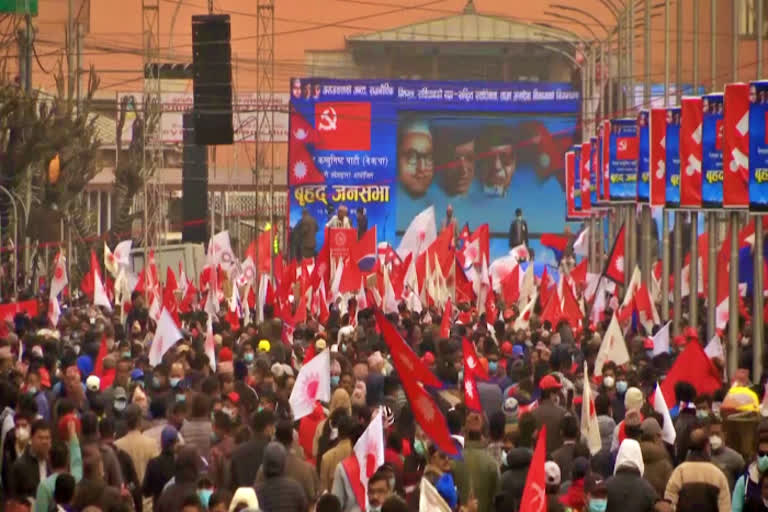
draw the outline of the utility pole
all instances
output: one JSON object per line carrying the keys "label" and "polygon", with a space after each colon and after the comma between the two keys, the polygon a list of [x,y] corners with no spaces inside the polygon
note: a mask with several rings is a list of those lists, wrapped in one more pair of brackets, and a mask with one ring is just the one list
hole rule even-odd
{"label": "utility pole", "polygon": [[[32,48],[34,37],[31,15],[26,12],[25,19],[24,28],[20,30],[18,35],[19,77],[20,84],[25,95],[25,99],[30,99],[32,90]],[[25,286],[22,288],[26,289],[26,284],[30,274],[30,247],[31,241],[28,230],[28,217],[23,227],[24,237],[23,258],[24,256],[23,273]],[[26,212],[30,212],[32,193],[32,169],[30,165],[25,171],[26,177],[24,191],[24,203]],[[18,258],[19,248],[15,247],[15,251],[14,258]],[[17,274],[14,278],[19,279]]]}
{"label": "utility pole", "polygon": [[[661,318],[663,322],[669,322],[669,287],[670,265],[670,244],[669,221],[669,214],[666,209],[662,209],[662,267],[661,290]],[[670,39],[671,19],[670,0],[665,0],[664,7],[664,104],[667,109],[670,105]]]}
{"label": "utility pole", "polygon": [[[753,331],[752,335],[753,345],[753,366],[752,377],[754,383],[759,384],[762,378],[763,362],[763,313],[764,301],[763,292],[764,288],[763,255],[764,238],[763,227],[763,217],[760,213],[755,218],[754,280],[753,289]],[[761,79],[763,70],[764,14],[764,2],[758,0],[756,10],[756,40],[757,46],[756,56],[757,62],[755,80]]]}

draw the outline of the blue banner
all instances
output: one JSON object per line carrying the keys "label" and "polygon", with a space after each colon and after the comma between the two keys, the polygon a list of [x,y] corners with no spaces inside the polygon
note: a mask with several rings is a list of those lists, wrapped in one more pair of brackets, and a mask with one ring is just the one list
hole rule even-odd
{"label": "blue banner", "polygon": [[570,151],[573,151],[575,156],[574,171],[574,206],[577,211],[582,211],[581,184],[581,145],[577,145],[570,148]]}
{"label": "blue banner", "polygon": [[594,207],[598,200],[598,174],[599,170],[598,157],[598,141],[597,137],[590,137],[590,195],[591,203]]}
{"label": "blue banner", "polygon": [[703,112],[702,133],[702,205],[707,208],[721,208],[723,203],[723,163],[724,111],[723,94],[716,93],[702,96],[702,103]]}
{"label": "blue banner", "polygon": [[650,177],[649,173],[650,163],[650,141],[649,118],[649,111],[643,110],[638,113],[637,120],[639,135],[639,155],[638,166],[637,189],[637,201],[644,203],[649,202],[650,198]]}
{"label": "blue banner", "polygon": [[639,150],[638,143],[638,127],[635,119],[613,119],[611,123],[609,139],[609,165],[610,201],[635,201],[637,196],[637,175]]}
{"label": "blue banner", "polygon": [[680,204],[680,133],[681,111],[679,107],[667,108],[667,122],[665,143],[666,155],[666,206],[669,208],[678,208]]}
{"label": "blue banner", "polygon": [[750,84],[749,98],[750,102],[749,115],[749,192],[750,210],[763,211],[768,211],[768,132],[766,128],[766,119],[768,115],[768,81],[757,81]]}

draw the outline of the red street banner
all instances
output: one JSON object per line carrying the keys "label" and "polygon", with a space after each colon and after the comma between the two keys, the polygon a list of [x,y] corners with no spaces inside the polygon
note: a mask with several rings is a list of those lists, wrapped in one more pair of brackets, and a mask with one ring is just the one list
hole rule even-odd
{"label": "red street banner", "polygon": [[0,304],[0,321],[8,321],[12,322],[16,314],[24,312],[28,317],[33,318],[38,315],[38,304],[36,300],[28,300],[19,302],[4,304]]}
{"label": "red street banner", "polygon": [[347,259],[350,257],[352,248],[357,244],[357,230],[353,228],[331,228],[328,230],[329,240],[328,238],[330,257],[334,259],[338,258]]}
{"label": "red street banner", "polygon": [[583,212],[577,211],[575,205],[575,168],[576,156],[574,151],[570,151],[565,154],[565,178],[566,200],[567,211],[566,216],[567,220],[570,220],[582,218],[586,216]]}
{"label": "red street banner", "polygon": [[723,207],[738,208],[747,208],[749,204],[748,182],[749,170],[749,86],[743,83],[726,84],[724,98],[724,137],[723,160]]}
{"label": "red street banner", "polygon": [[650,119],[650,201],[651,206],[665,206],[666,200],[666,151],[665,147],[666,125],[666,108],[655,108],[651,110]]}
{"label": "red street banner", "polygon": [[369,151],[371,147],[371,104],[363,102],[320,102],[315,105],[315,125],[317,140],[315,149],[324,150],[340,150]]}
{"label": "red street banner", "polygon": [[590,188],[591,184],[591,142],[585,142],[581,144],[581,153],[580,160],[581,169],[579,175],[582,183],[576,186],[580,186],[582,203],[582,211],[587,212],[591,211],[591,192]]}
{"label": "red street banner", "polygon": [[703,110],[701,97],[683,97],[682,102],[681,114],[680,147],[681,166],[680,181],[680,207],[700,208],[702,204],[702,136]]}
{"label": "red street banner", "polygon": [[610,151],[609,137],[610,131],[610,120],[603,121],[600,138],[601,150],[602,184],[601,193],[602,191],[601,199],[605,201],[610,200],[610,177],[609,173]]}

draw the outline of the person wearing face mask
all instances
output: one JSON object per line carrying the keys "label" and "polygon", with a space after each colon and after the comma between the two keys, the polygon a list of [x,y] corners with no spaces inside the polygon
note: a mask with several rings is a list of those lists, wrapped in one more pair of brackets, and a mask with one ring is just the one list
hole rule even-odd
{"label": "person wearing face mask", "polygon": [[585,480],[586,504],[585,512],[606,512],[608,500],[608,490],[606,486],[605,481],[602,477],[596,474],[591,474]]}
{"label": "person wearing face mask", "polygon": [[[635,387],[627,389],[624,395],[623,403],[625,411],[636,410],[642,409],[644,402],[644,396],[641,390]],[[625,422],[623,418],[622,421],[615,427],[613,439],[612,449],[616,450],[622,441],[626,438],[625,427]]]}
{"label": "person wearing face mask", "polygon": [[729,489],[733,489],[735,484],[736,480],[743,470],[745,466],[745,462],[743,456],[735,450],[725,445],[724,438],[722,420],[718,417],[714,415],[710,415],[707,421],[711,452],[711,461],[721,469],[728,479],[729,483]]}
{"label": "person wearing face mask", "polygon": [[32,396],[37,404],[38,414],[41,418],[47,421],[50,421],[50,408],[48,400],[45,393],[41,390],[41,381],[40,372],[41,368],[30,368],[26,380],[26,392]]}
{"label": "person wearing face mask", "polygon": [[145,468],[150,460],[158,455],[159,451],[159,446],[154,440],[141,433],[140,428],[142,415],[141,410],[136,404],[131,404],[125,410],[124,416],[127,433],[123,436],[117,439],[114,443],[117,449],[124,451],[132,460],[137,476],[139,482],[143,481]]}
{"label": "person wearing face mask", "polygon": [[759,497],[761,493],[760,481],[763,475],[768,474],[768,432],[762,430],[758,432],[758,440],[757,453],[755,459],[749,464],[744,472],[737,480],[733,489],[731,508],[733,512],[741,512],[745,510],[744,505],[751,498]]}
{"label": "person wearing face mask", "polygon": [[34,415],[28,415],[22,412],[17,412],[14,418],[15,424],[13,429],[9,431],[4,440],[2,458],[3,458],[2,473],[2,483],[3,489],[10,489],[10,476],[12,465],[24,452],[30,440],[30,425]]}

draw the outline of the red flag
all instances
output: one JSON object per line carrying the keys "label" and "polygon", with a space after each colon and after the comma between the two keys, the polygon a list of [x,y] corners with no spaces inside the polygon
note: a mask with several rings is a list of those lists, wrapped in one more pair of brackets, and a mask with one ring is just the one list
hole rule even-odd
{"label": "red flag", "polygon": [[254,261],[257,265],[258,273],[270,273],[271,236],[271,230],[266,230],[259,233],[256,244],[258,248],[258,259],[254,258]]}
{"label": "red flag", "polygon": [[666,108],[653,108],[650,114],[650,160],[649,164],[650,168],[650,202],[652,206],[665,206],[666,198],[666,151],[665,147],[666,125]]}
{"label": "red flag", "polygon": [[550,294],[549,289],[551,280],[548,274],[548,268],[549,267],[545,266],[540,282],[539,297],[541,305],[545,305],[548,303]]}
{"label": "red flag", "polygon": [[426,433],[442,452],[452,456],[458,455],[458,449],[451,436],[444,416],[431,397],[415,378],[403,378],[403,386],[412,411],[417,422]]}
{"label": "red flag", "polygon": [[456,279],[455,288],[456,286],[456,297],[457,303],[475,303],[475,294],[473,288],[473,283],[467,278],[463,269],[458,265],[455,273]]}
{"label": "red flag", "polygon": [[377,226],[375,225],[363,234],[363,235],[352,247],[350,251],[350,257],[353,262],[357,264],[360,269],[365,270],[369,270],[373,268],[377,258]]}
{"label": "red flag", "polygon": [[750,108],[749,95],[749,85],[745,83],[732,83],[726,85],[724,96],[724,120],[723,177],[723,207],[745,208],[749,206],[749,194],[748,190],[749,176],[749,112]]}
{"label": "red flag", "polygon": [[452,313],[452,305],[450,297],[449,297],[446,303],[444,311],[442,317],[441,321],[440,334],[440,338],[449,338],[450,334],[450,329]]}
{"label": "red flag", "polygon": [[462,340],[462,345],[463,359],[465,370],[465,374],[467,369],[476,376],[484,380],[488,380],[489,376],[485,368],[479,364],[479,358],[476,352],[475,346],[465,337]]}
{"label": "red flag", "polygon": [[500,283],[502,291],[502,295],[505,303],[508,307],[518,302],[520,294],[520,265],[518,265],[502,279]]}
{"label": "red flag", "polygon": [[686,97],[682,99],[681,111],[680,148],[681,165],[680,174],[680,206],[685,207],[701,207],[702,203],[702,134],[703,114],[702,99],[698,97]]}
{"label": "red flag", "polygon": [[540,238],[540,242],[543,246],[551,248],[557,252],[562,253],[566,250],[569,242],[569,238],[567,236],[550,233],[543,233]]}
{"label": "red flag", "polygon": [[580,329],[582,326],[584,316],[579,305],[574,296],[571,287],[564,283],[563,288],[563,298],[562,317],[568,321],[573,329]]}
{"label": "red flag", "polygon": [[[481,262],[483,255],[488,262],[492,261],[490,257],[489,242],[490,238],[489,225],[485,223],[476,228],[469,238],[469,243],[478,240],[479,250],[478,262]],[[441,265],[443,260],[441,258]],[[452,229],[450,233],[453,233]]]}
{"label": "red flag", "polygon": [[[395,368],[404,381],[408,381],[412,380],[421,382],[425,385],[438,388],[442,387],[442,383],[429,370],[425,365],[405,342],[395,328],[384,316],[379,309],[374,312],[382,337],[390,350]],[[413,377],[413,379],[405,377]]]}
{"label": "red flag", "polygon": [[465,224],[460,232],[458,237],[462,242],[466,244],[469,241],[470,237],[470,231],[467,223],[465,223]]}
{"label": "red flag", "polygon": [[186,289],[185,294],[179,307],[179,312],[186,313],[191,311],[192,302],[194,299],[197,291],[193,283],[189,282]]}
{"label": "red flag", "polygon": [[568,275],[577,285],[586,286],[588,258],[583,258],[581,262],[577,265],[571,271]]}
{"label": "red flag", "polygon": [[366,102],[317,102],[315,106],[315,123],[317,139],[316,148],[322,150],[340,150],[369,151],[371,144],[371,104]]}
{"label": "red flag", "polygon": [[625,270],[624,247],[625,227],[623,224],[611,249],[604,271],[604,276],[618,284],[623,285],[625,281]]}
{"label": "red flag", "polygon": [[536,446],[530,463],[521,501],[519,512],[544,512],[547,508],[546,479],[545,469],[546,453],[546,425],[542,425],[538,433]]}
{"label": "red flag", "polygon": [[639,142],[638,137],[626,136],[616,136],[616,158],[619,160],[637,160],[639,153]]}
{"label": "red flag", "polygon": [[293,110],[290,116],[291,133],[289,139],[289,184],[294,186],[299,185],[325,183],[324,175],[317,168],[315,162],[307,147],[307,143],[311,143],[315,133],[313,129],[300,113]]}
{"label": "red flag", "polygon": [[468,368],[466,360],[464,362],[463,382],[464,398],[466,407],[471,411],[482,412],[482,406],[479,398],[479,394],[474,373]]}
{"label": "red flag", "polygon": [[106,339],[106,334],[103,334],[101,340],[99,348],[94,366],[93,374],[100,378],[104,375],[103,361],[107,354],[108,353]]}
{"label": "red flag", "polygon": [[167,269],[167,274],[165,286],[163,290],[163,306],[168,310],[178,327],[180,327],[181,323],[178,315],[179,309],[175,293],[178,287],[176,277],[170,265]]}
{"label": "red flag", "polygon": [[665,401],[671,404],[676,403],[674,389],[677,382],[686,381],[693,385],[698,394],[712,394],[722,386],[722,381],[720,373],[708,357],[699,343],[689,343],[673,364],[661,386]]}
{"label": "red flag", "polygon": [[499,317],[498,309],[496,305],[496,296],[491,287],[488,292],[486,296],[485,304],[486,320],[489,323],[493,324]]}
{"label": "red flag", "polygon": [[540,318],[541,322],[549,321],[552,328],[555,328],[563,315],[557,291],[554,291],[549,297],[541,314]]}

